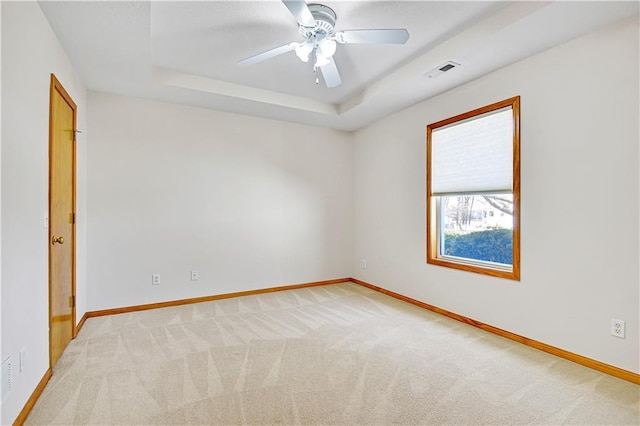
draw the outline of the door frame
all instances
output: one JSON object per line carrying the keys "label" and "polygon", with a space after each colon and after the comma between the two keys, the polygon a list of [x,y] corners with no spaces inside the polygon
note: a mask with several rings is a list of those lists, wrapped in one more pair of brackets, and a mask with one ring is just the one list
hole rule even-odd
{"label": "door frame", "polygon": [[51,77],[49,104],[49,130],[48,193],[48,236],[47,240],[48,252],[48,302],[49,311],[48,315],[49,329],[49,365],[53,368],[52,361],[52,274],[52,247],[51,240],[53,235],[51,224],[52,202],[52,184],[53,162],[52,150],[53,144],[53,98],[56,91],[67,102],[72,109],[73,121],[72,166],[72,203],[71,244],[71,294],[73,298],[73,305],[71,311],[71,335],[73,339],[77,336],[76,317],[76,216],[76,142],[77,106],[68,93],[52,72]]}

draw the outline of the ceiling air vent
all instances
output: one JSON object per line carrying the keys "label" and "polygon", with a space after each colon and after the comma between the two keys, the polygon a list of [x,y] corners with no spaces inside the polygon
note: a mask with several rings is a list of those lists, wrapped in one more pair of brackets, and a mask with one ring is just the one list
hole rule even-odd
{"label": "ceiling air vent", "polygon": [[426,77],[433,78],[437,77],[442,74],[456,67],[457,67],[461,65],[452,61],[449,61],[439,66],[424,74]]}

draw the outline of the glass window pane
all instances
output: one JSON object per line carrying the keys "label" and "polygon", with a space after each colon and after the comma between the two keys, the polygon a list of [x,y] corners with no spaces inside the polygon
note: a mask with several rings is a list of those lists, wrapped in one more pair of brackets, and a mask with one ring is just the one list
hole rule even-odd
{"label": "glass window pane", "polygon": [[439,196],[440,214],[440,242],[439,247],[440,255],[462,258],[477,261],[481,261],[512,265],[513,257],[513,194],[495,194],[486,194]]}

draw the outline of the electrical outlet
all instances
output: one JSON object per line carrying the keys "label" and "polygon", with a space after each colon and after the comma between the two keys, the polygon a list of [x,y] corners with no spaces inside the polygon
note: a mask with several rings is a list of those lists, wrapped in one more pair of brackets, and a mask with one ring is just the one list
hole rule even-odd
{"label": "electrical outlet", "polygon": [[191,270],[191,281],[198,281],[199,279],[199,271],[197,270]]}
{"label": "electrical outlet", "polygon": [[160,276],[160,274],[152,274],[152,285],[159,285],[161,281]]}
{"label": "electrical outlet", "polygon": [[361,261],[362,269],[366,269],[367,267],[367,261],[364,259]]}
{"label": "electrical outlet", "polygon": [[611,335],[617,337],[621,338],[625,338],[625,321],[611,318]]}

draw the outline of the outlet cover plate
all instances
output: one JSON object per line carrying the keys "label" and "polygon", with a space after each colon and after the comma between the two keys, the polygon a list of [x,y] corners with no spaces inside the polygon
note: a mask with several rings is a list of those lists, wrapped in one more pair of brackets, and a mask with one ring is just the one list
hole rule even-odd
{"label": "outlet cover plate", "polygon": [[617,337],[621,338],[625,338],[625,321],[623,320],[611,318],[611,335]]}

